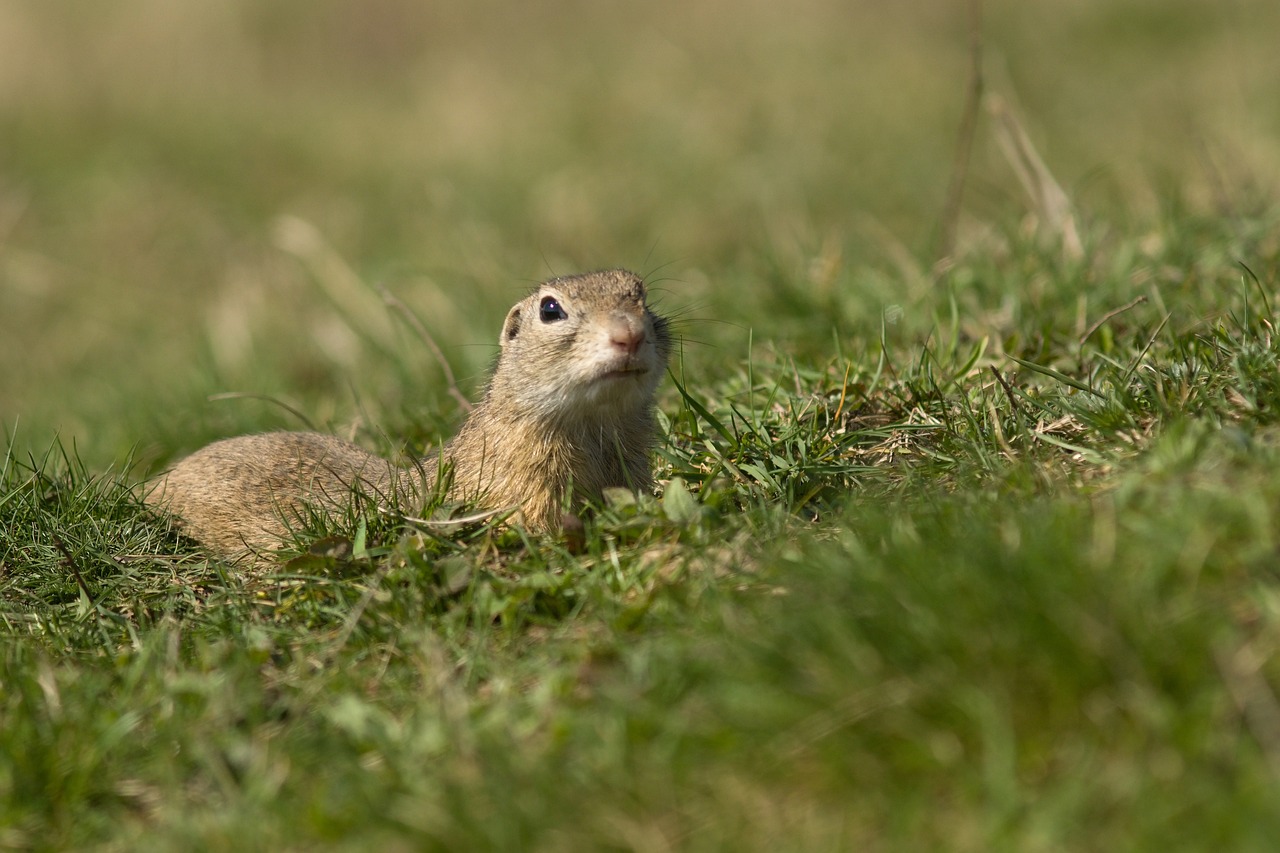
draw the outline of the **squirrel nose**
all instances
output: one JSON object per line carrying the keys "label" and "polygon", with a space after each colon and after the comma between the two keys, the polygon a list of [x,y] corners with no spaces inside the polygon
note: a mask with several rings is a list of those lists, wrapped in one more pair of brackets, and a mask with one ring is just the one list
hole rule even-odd
{"label": "squirrel nose", "polygon": [[634,355],[646,340],[646,334],[643,324],[632,318],[619,317],[611,324],[610,333],[610,344],[615,348],[629,355]]}

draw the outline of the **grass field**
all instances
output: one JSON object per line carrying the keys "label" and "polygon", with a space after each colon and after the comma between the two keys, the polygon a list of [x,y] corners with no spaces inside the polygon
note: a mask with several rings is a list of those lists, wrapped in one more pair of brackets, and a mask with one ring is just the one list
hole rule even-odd
{"label": "grass field", "polygon": [[[442,9],[403,0],[16,2],[0,7],[0,794],[0,849],[1271,850],[1280,831],[1280,421],[1280,52],[1280,4],[1094,0],[986,4],[981,55],[985,88],[957,215],[948,206],[970,77],[971,35],[965,4],[844,2],[599,4],[489,0]],[[481,388],[505,310],[534,280],[619,264],[645,274],[681,340],[663,395],[658,494],[599,508],[577,553],[558,540],[476,526],[430,535],[388,516],[317,519],[274,570],[251,576],[211,561],[137,503],[136,484],[214,437],[272,428],[323,428],[388,454],[427,450],[463,419],[420,321],[470,396]],[[325,554],[335,536],[354,546],[350,559]]]}

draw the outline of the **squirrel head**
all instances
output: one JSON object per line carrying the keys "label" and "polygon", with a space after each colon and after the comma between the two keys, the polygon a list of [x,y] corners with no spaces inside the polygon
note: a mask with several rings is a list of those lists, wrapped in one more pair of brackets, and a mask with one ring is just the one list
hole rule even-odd
{"label": "squirrel head", "polygon": [[503,325],[500,342],[502,347],[489,394],[510,402],[523,415],[552,419],[583,418],[598,420],[622,419],[650,408],[671,351],[671,340],[667,321],[649,309],[643,279],[627,270],[615,269],[548,280],[510,310]]}

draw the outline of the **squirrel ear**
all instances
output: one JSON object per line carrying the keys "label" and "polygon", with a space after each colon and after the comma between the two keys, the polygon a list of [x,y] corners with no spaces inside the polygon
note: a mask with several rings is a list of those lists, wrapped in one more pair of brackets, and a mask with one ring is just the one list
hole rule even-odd
{"label": "squirrel ear", "polygon": [[504,322],[500,340],[500,344],[504,346],[510,341],[516,338],[520,329],[520,318],[521,308],[518,304],[510,310]]}

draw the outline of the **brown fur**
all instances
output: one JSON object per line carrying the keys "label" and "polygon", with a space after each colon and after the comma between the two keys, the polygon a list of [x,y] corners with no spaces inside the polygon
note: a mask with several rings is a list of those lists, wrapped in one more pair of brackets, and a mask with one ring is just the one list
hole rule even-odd
{"label": "brown fur", "polygon": [[[654,394],[671,350],[667,322],[647,309],[643,281],[622,269],[549,280],[510,310],[501,333],[502,350],[486,393],[458,434],[440,450],[445,469],[452,471],[447,495],[495,510],[514,509],[524,524],[539,531],[558,528],[564,507],[599,498],[604,487],[650,488],[650,455],[655,435]],[[433,487],[440,461],[432,456],[404,469],[333,436],[312,433],[280,432],[224,439],[182,460],[149,491],[148,502],[173,514],[186,532],[223,560],[251,560],[278,548],[308,507],[331,512],[350,505],[354,491],[371,496],[381,504],[407,508]],[[543,307],[549,299],[565,316]]]}

